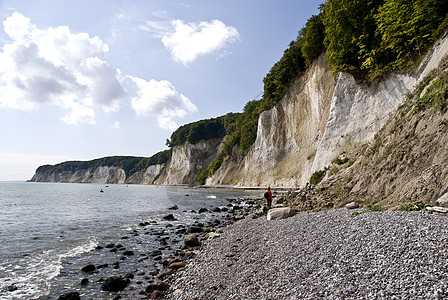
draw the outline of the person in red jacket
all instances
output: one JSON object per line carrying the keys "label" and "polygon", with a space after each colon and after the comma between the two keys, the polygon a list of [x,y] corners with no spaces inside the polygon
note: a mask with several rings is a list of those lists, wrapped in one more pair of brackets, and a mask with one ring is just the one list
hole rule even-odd
{"label": "person in red jacket", "polygon": [[272,203],[272,194],[271,189],[269,186],[265,194],[264,195],[264,196],[267,200],[267,205],[268,211],[271,207]]}

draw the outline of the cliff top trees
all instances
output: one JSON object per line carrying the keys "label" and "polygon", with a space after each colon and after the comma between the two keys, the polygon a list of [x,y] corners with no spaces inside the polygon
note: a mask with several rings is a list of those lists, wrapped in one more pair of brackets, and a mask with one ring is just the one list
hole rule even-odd
{"label": "cliff top trees", "polygon": [[418,58],[425,53],[435,40],[439,38],[448,27],[448,5],[447,1],[430,0],[329,0],[323,6],[323,21],[325,28],[325,43],[328,59],[335,72],[346,71],[355,75],[359,78],[366,79],[379,75],[391,69],[402,69],[412,66]]}
{"label": "cliff top trees", "polygon": [[172,148],[174,146],[183,144],[187,142],[193,144],[194,144],[203,139],[222,138],[226,135],[231,134],[236,130],[235,123],[240,114],[236,113],[228,113],[227,115],[216,118],[202,120],[180,126],[177,130],[172,133],[170,140],[167,140],[166,145]]}

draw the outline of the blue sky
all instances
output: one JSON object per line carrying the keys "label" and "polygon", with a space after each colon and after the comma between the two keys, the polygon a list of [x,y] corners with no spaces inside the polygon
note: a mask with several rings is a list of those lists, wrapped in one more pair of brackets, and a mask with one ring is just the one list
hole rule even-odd
{"label": "blue sky", "polygon": [[260,98],[263,90],[263,78],[304,25],[307,19],[318,12],[319,1],[278,0],[272,1],[238,0],[208,0],[186,1],[164,0],[76,0],[38,0],[0,0],[0,180],[29,180],[38,166],[70,160],[87,160],[113,155],[150,156],[166,148],[165,141],[178,126],[189,122],[221,116],[229,112],[240,112],[248,101]]}

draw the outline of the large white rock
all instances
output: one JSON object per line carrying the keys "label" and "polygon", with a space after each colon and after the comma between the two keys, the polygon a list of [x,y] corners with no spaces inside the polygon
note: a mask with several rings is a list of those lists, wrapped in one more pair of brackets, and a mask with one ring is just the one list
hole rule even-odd
{"label": "large white rock", "polygon": [[284,219],[292,216],[296,213],[295,210],[288,207],[282,207],[280,208],[274,208],[269,210],[267,214],[267,220],[271,220]]}
{"label": "large white rock", "polygon": [[448,213],[448,208],[446,207],[434,206],[432,207],[427,207],[426,210],[431,212]]}
{"label": "large white rock", "polygon": [[443,195],[437,200],[436,199],[436,203],[440,206],[444,207],[448,207],[448,192]]}

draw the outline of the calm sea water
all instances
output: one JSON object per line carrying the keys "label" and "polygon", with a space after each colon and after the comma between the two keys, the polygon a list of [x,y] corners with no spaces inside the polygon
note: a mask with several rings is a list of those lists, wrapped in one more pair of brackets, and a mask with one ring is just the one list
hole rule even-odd
{"label": "calm sea water", "polygon": [[[70,282],[79,279],[70,277],[69,268],[73,261],[80,260],[94,250],[97,245],[116,240],[124,234],[134,231],[140,222],[153,219],[157,220],[169,212],[168,208],[176,204],[180,209],[176,211],[176,217],[186,223],[198,217],[190,211],[204,207],[209,208],[227,204],[228,197],[243,196],[256,193],[227,189],[195,189],[183,187],[172,187],[137,185],[112,185],[16,182],[0,182],[0,299],[34,299],[58,292],[62,293]],[[146,252],[151,245],[145,245]]]}

